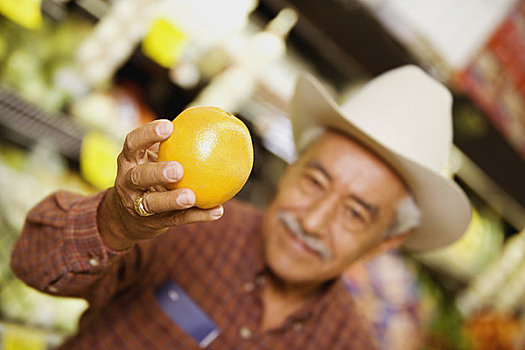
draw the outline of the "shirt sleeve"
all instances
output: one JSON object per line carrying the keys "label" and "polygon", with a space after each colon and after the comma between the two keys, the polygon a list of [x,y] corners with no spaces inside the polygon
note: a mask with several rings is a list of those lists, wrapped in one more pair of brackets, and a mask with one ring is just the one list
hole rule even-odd
{"label": "shirt sleeve", "polygon": [[102,304],[109,299],[117,292],[131,283],[137,277],[143,262],[137,261],[148,255],[140,252],[144,247],[133,247],[124,252],[117,252],[106,248],[100,237],[97,225],[97,210],[107,191],[105,191],[86,197],[68,192],[61,191],[47,197],[29,212],[22,234],[15,245],[11,257],[11,267],[15,274],[27,284],[41,291],[56,295],[86,298],[91,304]]}

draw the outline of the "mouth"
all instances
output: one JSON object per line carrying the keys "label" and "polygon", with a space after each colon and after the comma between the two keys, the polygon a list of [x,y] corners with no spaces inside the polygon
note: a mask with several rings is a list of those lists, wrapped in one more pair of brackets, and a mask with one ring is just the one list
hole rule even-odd
{"label": "mouth", "polygon": [[308,235],[304,233],[302,229],[299,225],[296,220],[287,213],[283,211],[279,211],[278,214],[279,219],[284,226],[286,234],[292,241],[296,245],[302,250],[315,255],[319,257],[323,260],[327,260],[331,258],[331,254],[324,244],[317,239]]}

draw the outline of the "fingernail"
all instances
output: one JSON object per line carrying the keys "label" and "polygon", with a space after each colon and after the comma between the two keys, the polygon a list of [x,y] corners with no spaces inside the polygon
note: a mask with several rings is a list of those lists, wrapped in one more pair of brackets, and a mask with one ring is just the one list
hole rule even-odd
{"label": "fingernail", "polygon": [[156,127],[156,131],[159,136],[167,136],[171,134],[173,128],[173,124],[172,123],[164,122],[160,122]]}
{"label": "fingernail", "polygon": [[182,206],[192,205],[190,204],[192,204],[190,199],[188,195],[183,194],[177,198],[177,203]]}
{"label": "fingernail", "polygon": [[221,217],[223,214],[223,207],[222,207],[215,209],[211,211],[210,210],[210,215],[213,219],[217,219]]}
{"label": "fingernail", "polygon": [[180,179],[181,175],[181,170],[180,172],[179,166],[175,165],[169,165],[163,171],[165,178],[172,181]]}

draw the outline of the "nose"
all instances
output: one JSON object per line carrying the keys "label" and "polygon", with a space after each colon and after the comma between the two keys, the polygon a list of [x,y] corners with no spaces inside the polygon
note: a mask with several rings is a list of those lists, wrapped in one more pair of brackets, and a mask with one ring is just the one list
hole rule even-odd
{"label": "nose", "polygon": [[319,236],[325,234],[329,223],[334,220],[336,211],[336,200],[335,196],[326,196],[318,199],[309,205],[307,209],[300,218],[301,224],[304,230],[307,234]]}

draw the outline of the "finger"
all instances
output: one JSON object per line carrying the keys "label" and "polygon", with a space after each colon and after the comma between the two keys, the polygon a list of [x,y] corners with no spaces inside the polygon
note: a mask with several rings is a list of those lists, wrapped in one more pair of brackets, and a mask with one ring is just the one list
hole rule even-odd
{"label": "finger", "polygon": [[174,161],[167,162],[153,163],[151,162],[139,164],[132,168],[128,173],[126,181],[127,186],[132,189],[147,189],[152,186],[166,184],[178,181],[183,177],[184,172],[182,166],[178,163]]}
{"label": "finger", "polygon": [[181,210],[187,209],[193,207],[195,203],[195,195],[192,190],[185,188],[182,188],[163,192],[147,192],[143,197],[143,204],[146,211],[157,214]]}
{"label": "finger", "polygon": [[224,208],[221,206],[210,209],[205,209],[193,208],[181,211],[175,212],[170,217],[174,226],[181,225],[203,222],[213,221],[217,220],[221,218],[224,212]]}
{"label": "finger", "polygon": [[138,152],[144,153],[146,149],[152,146],[156,143],[167,139],[171,134],[173,130],[173,124],[168,120],[157,120],[146,124],[133,130],[126,136],[123,152],[128,158],[132,158]]}

